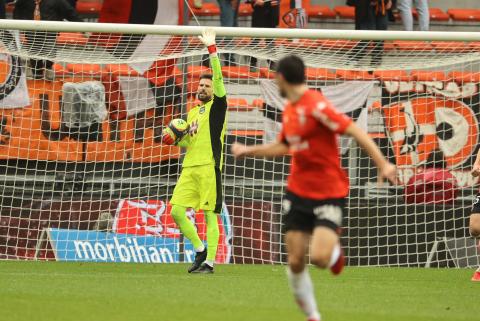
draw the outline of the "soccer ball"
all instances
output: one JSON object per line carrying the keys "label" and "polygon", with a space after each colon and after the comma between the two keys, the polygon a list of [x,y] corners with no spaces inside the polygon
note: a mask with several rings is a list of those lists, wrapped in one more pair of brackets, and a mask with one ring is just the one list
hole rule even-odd
{"label": "soccer ball", "polygon": [[164,130],[164,133],[166,133],[170,135],[175,141],[176,142],[180,141],[184,136],[184,135],[188,133],[189,127],[188,123],[184,120],[180,118],[176,119],[173,119],[169,124]]}

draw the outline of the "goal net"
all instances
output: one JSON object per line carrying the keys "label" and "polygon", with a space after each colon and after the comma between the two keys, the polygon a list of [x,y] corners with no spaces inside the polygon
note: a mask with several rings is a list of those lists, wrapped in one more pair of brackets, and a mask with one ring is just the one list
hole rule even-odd
{"label": "goal net", "polygon": [[[341,161],[350,178],[351,188],[344,219],[342,239],[349,265],[420,266],[471,266],[479,264],[476,243],[468,236],[468,216],[476,194],[477,179],[469,175],[479,144],[478,118],[480,114],[480,35],[465,33],[352,32],[324,30],[273,30],[217,28],[217,38],[228,100],[228,118],[223,174],[224,207],[218,218],[221,228],[217,263],[285,263],[281,209],[290,160],[288,156],[271,159],[233,159],[229,147],[235,141],[258,144],[274,140],[280,129],[283,103],[274,81],[274,63],[287,54],[299,55],[306,61],[308,86],[320,91],[368,133],[399,170],[399,186],[378,181],[373,162],[351,139],[339,139]],[[170,214],[169,201],[180,173],[184,151],[178,147],[161,145],[161,130],[171,119],[182,117],[197,103],[195,95],[200,75],[209,71],[207,52],[197,38],[202,29],[194,27],[151,26],[5,21],[0,37],[0,181],[0,259],[20,259],[112,262],[191,262],[194,254],[192,245],[181,236]],[[188,217],[195,222],[201,238],[206,239],[203,213],[189,210]]]}

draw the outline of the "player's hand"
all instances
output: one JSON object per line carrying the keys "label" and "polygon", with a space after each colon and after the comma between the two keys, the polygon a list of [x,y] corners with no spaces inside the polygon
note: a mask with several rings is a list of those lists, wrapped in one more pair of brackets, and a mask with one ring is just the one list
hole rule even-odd
{"label": "player's hand", "polygon": [[239,158],[245,157],[246,155],[247,150],[247,146],[242,144],[236,143],[237,142],[233,143],[231,147],[231,151],[234,157]]}
{"label": "player's hand", "polygon": [[201,42],[207,47],[211,46],[216,44],[215,40],[216,34],[214,29],[210,28],[205,28],[202,32],[202,36],[200,36],[198,37]]}
{"label": "player's hand", "polygon": [[480,165],[478,164],[474,164],[472,169],[471,173],[473,177],[476,177],[480,176]]}
{"label": "player's hand", "polygon": [[174,145],[175,143],[175,139],[168,133],[164,131],[162,135],[162,143],[166,145]]}
{"label": "player's hand", "polygon": [[258,6],[260,7],[264,6],[264,1],[262,0],[257,0],[254,2],[254,6]]}
{"label": "player's hand", "polygon": [[396,185],[397,183],[397,170],[395,165],[387,161],[384,165],[379,168],[379,177],[388,179],[392,184]]}

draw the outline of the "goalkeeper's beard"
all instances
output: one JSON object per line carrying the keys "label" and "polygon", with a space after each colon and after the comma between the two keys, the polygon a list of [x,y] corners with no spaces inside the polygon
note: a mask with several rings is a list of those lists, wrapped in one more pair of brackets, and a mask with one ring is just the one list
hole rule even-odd
{"label": "goalkeeper's beard", "polygon": [[210,96],[205,92],[199,92],[197,95],[198,100],[199,100],[203,103],[205,103],[211,100],[212,97]]}

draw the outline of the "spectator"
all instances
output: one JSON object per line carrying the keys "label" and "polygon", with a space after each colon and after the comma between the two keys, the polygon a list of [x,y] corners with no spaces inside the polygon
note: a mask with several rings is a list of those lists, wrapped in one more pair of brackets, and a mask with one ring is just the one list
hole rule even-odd
{"label": "spectator", "polygon": [[[397,8],[399,10],[404,28],[407,31],[413,31],[413,26],[412,5],[414,0],[398,0]],[[429,31],[429,11],[428,0],[415,0],[417,12],[418,12],[419,25],[420,31]]]}
{"label": "spectator", "polygon": [[[220,21],[222,27],[238,27],[238,13],[240,2],[240,0],[217,0],[219,4],[220,8]],[[235,60],[233,54],[227,54],[224,56],[226,60],[225,65],[227,66],[231,65],[235,65]]]}
{"label": "spectator", "polygon": [[429,156],[425,164],[423,169],[419,169],[417,173],[409,180],[405,188],[405,199],[406,203],[435,203],[452,204],[457,195],[457,189],[454,176],[446,169],[446,164],[443,153],[438,150],[434,150]]}
{"label": "spectator", "polygon": [[[13,14],[13,19],[30,20],[59,21],[67,20],[70,21],[82,21],[72,6],[65,0],[16,0],[15,7]],[[27,41],[25,48],[30,52],[48,57],[54,57],[56,52],[54,44],[56,37],[56,33],[50,32],[37,32],[27,31],[25,34]],[[32,73],[33,78],[40,79],[44,77],[49,80],[53,79],[53,61],[47,60],[39,60],[31,59],[29,63]]]}
{"label": "spectator", "polygon": [[[267,2],[263,0],[247,0],[246,2],[251,4],[253,8],[252,21],[251,26],[254,28],[276,28],[279,22],[279,2],[275,0]],[[251,57],[250,64],[250,68],[253,69],[257,66],[257,57]],[[258,39],[253,39],[252,45],[258,45],[259,42]],[[269,60],[269,67],[273,70],[273,62]],[[270,44],[274,41],[271,39],[267,40]]]}
{"label": "spectator", "polygon": [[[391,0],[349,0],[348,4],[355,6],[355,30],[388,30],[388,12],[391,8],[392,4]],[[372,51],[372,55],[371,66],[374,67],[380,65],[382,58],[384,45],[383,41],[373,41],[374,45]],[[368,41],[360,41],[357,46],[353,49],[353,53],[351,57],[354,62],[357,62],[363,59],[367,54],[367,48],[370,42]]]}

